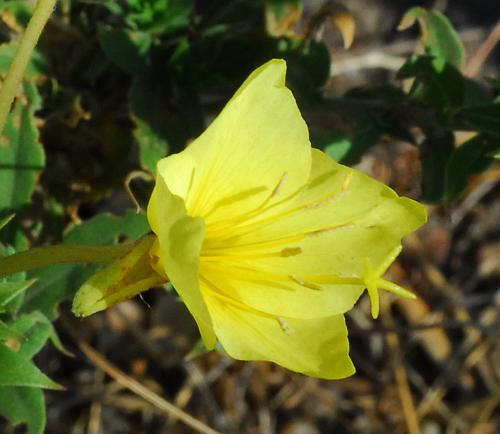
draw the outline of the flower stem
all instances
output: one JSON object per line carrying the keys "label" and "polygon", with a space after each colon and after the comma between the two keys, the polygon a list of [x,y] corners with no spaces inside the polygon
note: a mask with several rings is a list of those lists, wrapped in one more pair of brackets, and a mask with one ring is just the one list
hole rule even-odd
{"label": "flower stem", "polygon": [[94,246],[72,245],[57,245],[40,247],[17,253],[0,259],[0,278],[19,272],[62,263],[90,263],[109,262],[117,258],[127,252],[131,247],[129,244],[114,246]]}
{"label": "flower stem", "polygon": [[0,89],[0,134],[2,133],[12,104],[28,63],[31,57],[32,52],[37,43],[41,33],[55,6],[57,0],[38,0],[31,18],[18,46],[16,53],[8,72],[5,80]]}

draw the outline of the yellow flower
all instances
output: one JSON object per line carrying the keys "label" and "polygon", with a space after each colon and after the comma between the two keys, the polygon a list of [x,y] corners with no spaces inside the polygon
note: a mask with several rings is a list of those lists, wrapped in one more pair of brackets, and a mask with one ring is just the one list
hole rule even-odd
{"label": "yellow flower", "polygon": [[318,150],[311,149],[307,128],[291,93],[285,86],[286,63],[281,60],[272,60],[253,72],[206,131],[182,152],[159,161],[156,185],[148,207],[148,219],[156,237],[151,252],[156,272],[171,281],[194,317],[207,348],[213,348],[217,340],[233,358],[247,360],[269,360],[295,371],[323,378],[341,378],[353,374],[354,368],[348,354],[349,346],[343,313],[351,309],[366,287],[372,302],[372,314],[378,316],[378,289],[384,289],[404,295],[409,293],[381,277],[401,250],[401,238],[424,223],[427,217],[423,206],[407,198],[400,197],[388,187],[353,169],[340,165]]}

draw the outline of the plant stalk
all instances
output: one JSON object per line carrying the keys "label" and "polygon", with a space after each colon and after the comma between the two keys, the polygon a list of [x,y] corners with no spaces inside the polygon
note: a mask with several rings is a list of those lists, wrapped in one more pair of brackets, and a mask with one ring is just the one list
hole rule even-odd
{"label": "plant stalk", "polygon": [[32,53],[45,26],[54,9],[57,0],[38,0],[31,18],[18,46],[17,50],[6,77],[0,89],[0,134],[2,134],[11,106],[19,87]]}
{"label": "plant stalk", "polygon": [[0,259],[0,278],[23,271],[27,271],[36,268],[65,263],[93,263],[110,262],[127,252],[131,247],[131,245],[104,246],[62,245],[47,246],[35,248],[8,256]]}

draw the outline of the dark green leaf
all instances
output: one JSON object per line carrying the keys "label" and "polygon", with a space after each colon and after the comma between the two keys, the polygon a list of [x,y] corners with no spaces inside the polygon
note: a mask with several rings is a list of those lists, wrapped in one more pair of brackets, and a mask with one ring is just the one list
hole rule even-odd
{"label": "dark green leaf", "polygon": [[469,176],[485,169],[488,164],[492,161],[492,158],[487,156],[486,152],[488,148],[488,140],[483,136],[479,135],[466,142],[454,150],[451,154],[446,165],[445,178],[445,190],[444,199],[448,201],[455,199],[465,190]]}
{"label": "dark green leaf", "polygon": [[152,41],[151,36],[145,33],[129,31],[122,29],[114,29],[101,25],[98,28],[98,38],[102,48],[108,58],[122,69],[132,75],[143,75],[147,73],[150,67],[149,51]]}
{"label": "dark green leaf", "polygon": [[181,111],[180,107],[175,110],[165,102],[173,99],[172,93],[167,84],[159,80],[146,80],[139,78],[133,82],[130,94],[130,107],[132,116],[138,129],[134,134],[139,146],[142,166],[155,173],[157,157],[161,158],[174,149],[182,150],[188,139],[192,137],[188,123],[185,118],[180,115]]}
{"label": "dark green leaf", "polygon": [[428,56],[412,56],[408,60],[398,72],[398,79],[416,78],[412,87],[411,94],[425,104],[432,105],[440,110],[452,109],[459,106],[463,103],[465,91],[465,82],[461,73],[452,65],[448,63],[442,58],[436,58]]}
{"label": "dark green leaf", "polygon": [[498,136],[500,135],[500,102],[495,102],[495,103],[472,106],[467,106],[460,109],[457,114],[458,118],[467,126],[473,130]]}
{"label": "dark green leaf", "polygon": [[330,156],[343,164],[350,165],[357,164],[366,151],[377,143],[382,132],[378,123],[372,116],[363,114],[353,115],[349,118],[353,124],[351,129],[352,133],[348,135],[344,135],[338,131],[333,131],[314,142],[314,145],[325,150]]}
{"label": "dark green leaf", "polygon": [[438,202],[442,200],[445,192],[445,171],[448,160],[454,149],[454,135],[449,132],[434,136],[429,135],[426,140],[422,143],[421,148],[423,171],[423,197],[425,201],[432,202]]}
{"label": "dark green leaf", "polygon": [[44,395],[42,389],[27,387],[20,387],[0,386],[0,413],[12,423],[17,424],[23,423],[27,425],[27,429],[26,434],[43,434],[45,429],[46,419]]}

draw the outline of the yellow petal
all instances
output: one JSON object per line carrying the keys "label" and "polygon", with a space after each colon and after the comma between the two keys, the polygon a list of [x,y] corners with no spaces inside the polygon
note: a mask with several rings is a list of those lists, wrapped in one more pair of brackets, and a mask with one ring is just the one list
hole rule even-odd
{"label": "yellow petal", "polygon": [[286,63],[281,60],[272,60],[253,72],[206,131],[179,154],[160,161],[158,165],[158,173],[162,176],[171,192],[185,199],[188,215],[203,217],[207,227],[220,220],[230,217],[236,220],[265,203],[269,203],[294,194],[307,180],[311,165],[310,146],[307,127],[301,116],[293,96],[285,86]]}
{"label": "yellow petal", "polygon": [[210,349],[214,347],[216,339],[213,330],[211,320],[199,288],[198,280],[199,276],[199,256],[205,232],[205,226],[202,219],[192,217],[187,215],[184,202],[180,197],[173,195],[163,181],[162,177],[158,176],[157,181],[148,206],[148,218],[153,230],[157,235],[157,241],[150,254],[159,261],[157,265],[161,268],[172,283],[195,319],[199,328],[206,347]]}
{"label": "yellow petal", "polygon": [[207,304],[213,319],[214,328],[222,346],[228,354],[234,358],[242,360],[252,360],[271,361],[294,371],[316,377],[328,379],[340,379],[351,375],[356,371],[349,357],[349,346],[344,317],[340,315],[330,317],[308,320],[269,316],[258,312],[238,307],[221,299],[215,295],[208,295],[217,289],[208,287],[206,283],[202,283],[202,289],[206,296]]}
{"label": "yellow petal", "polygon": [[388,187],[353,169],[340,165],[321,152],[313,149],[313,162],[309,184],[299,195],[253,217],[224,228],[208,227],[201,260],[201,274],[219,286],[226,295],[256,309],[272,314],[301,318],[314,318],[344,313],[352,307],[366,286],[365,272],[367,259],[376,267],[385,262],[400,244],[401,238],[425,222],[425,208],[410,199],[400,197]]}

